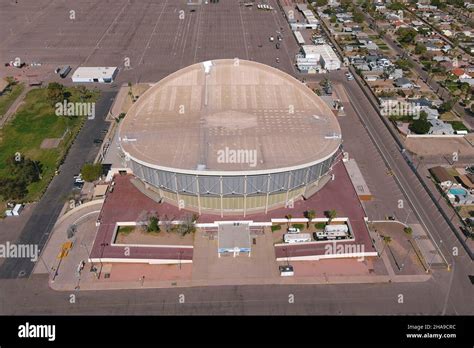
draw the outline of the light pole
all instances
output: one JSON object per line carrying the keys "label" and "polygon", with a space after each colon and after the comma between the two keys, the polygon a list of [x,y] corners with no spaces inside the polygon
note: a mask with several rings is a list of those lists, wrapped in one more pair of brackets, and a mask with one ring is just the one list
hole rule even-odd
{"label": "light pole", "polygon": [[[88,261],[89,260],[91,260],[90,253],[87,246],[84,242],[81,242],[81,245],[85,250],[88,257]],[[90,261],[91,263],[92,268],[94,269],[94,272],[97,276],[97,270],[95,268],[95,264],[91,261]]]}
{"label": "light pole", "polygon": [[[435,252],[432,257],[431,260],[428,265],[428,270],[427,268],[426,273],[429,273],[431,269],[431,268],[434,258],[437,254],[437,252]],[[440,240],[440,247],[443,242],[444,241]],[[441,248],[437,248],[439,249],[439,252],[441,252]]]}
{"label": "light pole", "polygon": [[102,271],[103,266],[102,259],[105,246],[107,246],[110,244],[106,243],[101,243],[100,246],[102,247],[101,254],[100,259],[99,257],[100,266],[100,270],[99,272],[98,277],[99,279]]}
{"label": "light pole", "polygon": [[179,268],[181,271],[181,267],[182,261],[181,263],[183,251],[179,251]]}
{"label": "light pole", "polygon": [[53,268],[50,269],[46,263],[41,255],[40,254],[39,258],[42,262],[45,268],[48,272],[48,273],[51,278],[52,270]]}
{"label": "light pole", "polygon": [[402,262],[401,266],[400,271],[402,271],[405,265],[406,260],[408,256],[411,251],[411,248],[409,248]]}

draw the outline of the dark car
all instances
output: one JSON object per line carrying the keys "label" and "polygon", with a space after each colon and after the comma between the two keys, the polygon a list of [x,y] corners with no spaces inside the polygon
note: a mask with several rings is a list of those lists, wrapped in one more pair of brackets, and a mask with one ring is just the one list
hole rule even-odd
{"label": "dark car", "polygon": [[101,139],[94,139],[93,143],[94,141],[94,144],[100,144],[104,141]]}

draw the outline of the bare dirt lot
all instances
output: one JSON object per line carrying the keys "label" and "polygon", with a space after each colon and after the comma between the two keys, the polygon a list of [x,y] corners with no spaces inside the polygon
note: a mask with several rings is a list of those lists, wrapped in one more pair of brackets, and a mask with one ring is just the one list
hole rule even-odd
{"label": "bare dirt lot", "polygon": [[454,152],[458,153],[460,157],[474,157],[474,148],[465,138],[443,138],[437,137],[435,138],[407,138],[405,143],[408,150],[420,156],[430,157],[433,156],[448,156],[451,158]]}
{"label": "bare dirt lot", "polygon": [[117,244],[131,244],[154,245],[194,245],[194,234],[191,233],[184,236],[176,232],[172,232],[160,231],[159,233],[151,232],[145,232],[142,228],[138,227],[127,233],[118,233],[115,242]]}

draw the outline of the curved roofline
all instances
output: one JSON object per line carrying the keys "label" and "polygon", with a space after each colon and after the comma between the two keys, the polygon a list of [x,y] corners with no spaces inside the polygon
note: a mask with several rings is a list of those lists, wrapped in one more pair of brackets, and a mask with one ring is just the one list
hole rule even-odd
{"label": "curved roofline", "polygon": [[[122,132],[122,127],[127,123],[122,120],[119,125],[118,129],[119,135],[119,145],[124,154],[138,163],[148,167],[164,171],[195,175],[227,176],[244,175],[262,175],[289,171],[304,168],[323,162],[335,154],[339,150],[342,143],[342,139],[333,139],[338,144],[330,154],[312,161],[293,166],[270,168],[271,169],[230,171],[222,170],[201,170],[179,168],[162,166],[139,159],[127,152],[124,148],[121,136]],[[241,62],[245,62],[245,64],[258,65],[270,70],[282,78],[293,83],[297,89],[310,98],[319,97],[313,93],[313,91],[296,78],[274,67],[258,62],[237,58],[232,59],[219,59],[207,60],[213,62],[233,62],[237,59]],[[203,61],[182,68],[168,75],[154,84],[146,91],[141,95],[139,101],[133,104],[126,114],[128,114],[138,108],[140,103],[140,99],[146,99],[149,95],[153,95],[157,88],[187,71],[194,69],[196,65],[201,65],[207,61]],[[334,117],[340,133],[340,127],[339,123],[329,107],[321,100],[322,106],[332,113],[329,117]]]}

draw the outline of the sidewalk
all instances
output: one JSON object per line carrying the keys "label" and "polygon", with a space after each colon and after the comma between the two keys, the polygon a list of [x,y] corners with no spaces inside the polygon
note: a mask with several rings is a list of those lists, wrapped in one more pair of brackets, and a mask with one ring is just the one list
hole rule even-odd
{"label": "sidewalk", "polygon": [[53,290],[60,291],[89,290],[114,290],[137,289],[179,288],[192,287],[223,286],[246,285],[297,285],[310,284],[314,285],[329,284],[364,284],[387,283],[394,282],[398,283],[409,282],[424,282],[432,277],[428,274],[423,275],[405,276],[340,276],[299,277],[290,277],[266,278],[257,280],[242,279],[238,281],[234,279],[207,280],[159,281],[147,281],[146,278],[142,285],[141,280],[133,281],[102,282],[98,280],[86,283],[81,283],[79,288],[75,290],[75,284],[62,284],[50,282],[50,286]]}
{"label": "sidewalk", "polygon": [[25,86],[22,92],[21,93],[15,100],[0,120],[0,128],[2,128],[17,111],[22,104],[26,95],[31,89],[31,87]]}

